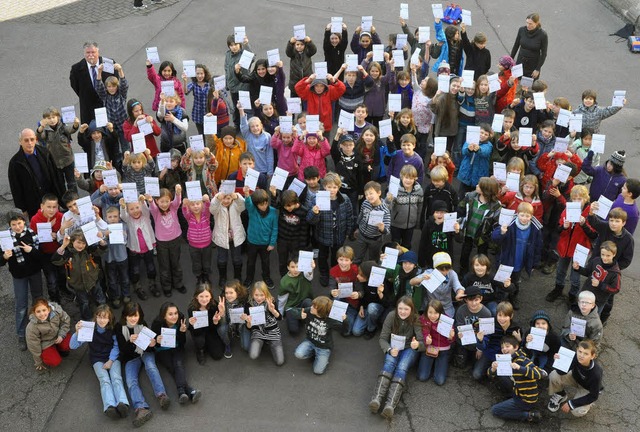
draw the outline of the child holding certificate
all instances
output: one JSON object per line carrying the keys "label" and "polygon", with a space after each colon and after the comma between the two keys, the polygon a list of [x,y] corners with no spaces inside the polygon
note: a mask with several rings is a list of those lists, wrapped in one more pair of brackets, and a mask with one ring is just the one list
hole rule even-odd
{"label": "child holding certificate", "polygon": [[36,130],[40,140],[50,153],[58,171],[62,173],[66,182],[66,190],[78,191],[74,173],[75,166],[74,159],[73,150],[71,146],[72,140],[72,136],[78,129],[80,125],[79,119],[75,118],[73,123],[69,125],[63,123],[60,111],[54,107],[49,107],[43,113],[40,124]]}
{"label": "child holding certificate", "polygon": [[152,64],[147,58],[146,63],[146,67],[147,77],[154,87],[155,93],[152,107],[153,111],[157,111],[160,102],[162,89],[162,81],[172,81],[175,95],[180,98],[182,108],[186,108],[185,97],[182,84],[177,76],[177,72],[172,62],[168,61],[164,61],[160,64],[158,74]]}
{"label": "child holding certificate", "polygon": [[204,133],[204,123],[203,116],[210,111],[207,106],[207,101],[212,77],[207,67],[203,64],[196,64],[195,67],[196,76],[191,78],[191,82],[188,82],[186,73],[182,74],[183,84],[186,89],[185,96],[193,91],[194,99],[192,113],[192,119],[196,126],[199,135]]}
{"label": "child holding certificate", "polygon": [[376,260],[379,256],[379,252],[386,236],[390,233],[391,215],[389,208],[381,199],[382,195],[381,185],[374,181],[370,181],[364,185],[364,193],[365,199],[362,204],[357,221],[356,239],[356,243],[354,247],[355,255],[354,261],[358,264],[366,259],[371,259]]}
{"label": "child holding certificate", "polygon": [[444,335],[437,331],[441,322],[441,316],[445,315],[443,306],[441,302],[434,299],[429,302],[425,313],[420,316],[419,320],[422,327],[422,334],[425,347],[425,355],[419,355],[418,370],[417,377],[419,381],[427,381],[433,375],[434,382],[439,386],[444,385],[449,367],[449,358],[452,344],[455,337],[455,330],[452,325],[447,335]]}
{"label": "child holding certificate", "polygon": [[603,326],[596,305],[596,297],[594,293],[590,291],[581,291],[577,299],[578,301],[571,306],[564,319],[562,329],[560,334],[561,338],[561,345],[566,348],[573,350],[577,349],[578,343],[586,339],[591,340],[594,344],[599,345],[603,331]]}
{"label": "child holding certificate", "polygon": [[289,310],[293,308],[308,308],[311,304],[313,296],[312,287],[313,271],[315,268],[315,262],[311,259],[310,270],[302,271],[298,269],[299,258],[298,253],[292,253],[287,260],[287,268],[288,272],[281,278],[278,294],[278,303],[284,302],[283,306],[279,308],[284,313],[290,335],[295,336],[299,334],[300,329],[298,320],[301,319],[295,314],[289,314]]}
{"label": "child holding certificate", "polygon": [[246,323],[246,327],[251,330],[251,341],[249,349],[249,355],[252,360],[256,360],[260,355],[262,348],[265,343],[269,345],[273,359],[277,366],[282,366],[285,361],[280,329],[277,321],[283,317],[276,308],[275,301],[266,283],[261,281],[254,283],[252,291],[251,298],[245,307],[245,312],[241,317]]}
{"label": "child holding certificate", "polygon": [[242,224],[241,215],[245,208],[245,200],[241,195],[234,192],[229,194],[220,192],[215,195],[209,209],[214,218],[213,241],[218,248],[217,259],[217,267],[219,275],[219,287],[224,287],[227,280],[227,270],[229,261],[232,262],[234,278],[239,280],[242,276],[242,271],[243,259],[241,251],[241,247],[246,239],[246,232]]}
{"label": "child holding certificate", "polygon": [[123,171],[123,182],[128,183],[135,183],[138,194],[145,194],[145,177],[155,177],[155,164],[152,153],[148,148],[142,153],[133,154],[125,151],[122,169]]}
{"label": "child holding certificate", "polygon": [[260,172],[268,176],[272,176],[274,169],[274,156],[273,149],[270,144],[271,139],[271,135],[265,131],[260,118],[254,117],[248,119],[245,111],[251,107],[243,107],[239,101],[237,107],[240,114],[240,128],[242,135],[246,141],[247,145],[247,151],[254,155],[255,161],[255,169]]}
{"label": "child holding certificate", "polygon": [[189,330],[193,340],[198,363],[203,366],[206,362],[206,353],[215,360],[219,360],[223,357],[224,345],[219,333],[223,326],[218,324],[221,319],[219,312],[219,305],[217,306],[212,294],[211,285],[207,282],[202,282],[197,285],[190,303],[188,307],[188,316]]}
{"label": "child holding certificate", "polygon": [[[531,328],[523,331],[523,340],[527,343],[521,348],[536,366],[550,373],[552,369],[552,365],[554,356],[558,351],[561,345],[560,335],[553,329],[549,315],[543,310],[537,310],[533,315],[529,323]],[[538,346],[535,340],[539,338],[543,340]]]}
{"label": "child holding certificate", "polygon": [[160,142],[160,148],[161,152],[167,152],[174,148],[179,150],[182,154],[185,152],[187,145],[188,117],[185,109],[180,106],[180,99],[177,95],[167,96],[161,92],[161,99],[156,118],[160,124],[161,129]]}
{"label": "child holding certificate", "polygon": [[246,152],[246,143],[243,138],[237,136],[237,131],[233,126],[227,125],[223,127],[219,127],[217,135],[213,135],[213,145],[208,144],[209,148],[215,153],[215,157],[218,162],[218,166],[214,173],[214,178],[217,184],[226,179],[233,173],[240,169],[240,163],[241,155]]}
{"label": "child holding certificate", "polygon": [[187,181],[200,181],[201,194],[213,197],[217,192],[217,186],[215,180],[214,174],[218,166],[218,163],[215,156],[207,146],[200,150],[195,150],[189,147],[182,157],[180,165],[181,169],[186,173]]}
{"label": "child holding certificate", "polygon": [[[399,171],[399,175],[401,182],[396,198],[388,191],[385,201],[391,212],[391,240],[398,242],[404,247],[410,249],[412,245],[412,239],[414,230],[417,226],[423,199],[423,190],[420,184],[421,183],[418,172],[414,166],[410,164],[405,164]],[[409,135],[414,141],[413,136]],[[403,141],[403,148],[405,144]]]}
{"label": "child holding certificate", "polygon": [[[489,175],[489,163],[493,148],[490,138],[494,135],[490,124],[484,123],[480,125],[479,142],[471,142],[467,141],[462,145],[461,154],[461,158],[458,175],[458,179],[461,183],[460,188],[459,195],[463,195],[474,190],[480,179]],[[455,149],[453,153],[454,163],[456,162]]]}
{"label": "child holding certificate", "polygon": [[298,173],[298,178],[301,180],[305,179],[303,174],[305,167],[312,166],[318,167],[320,178],[324,178],[327,172],[326,163],[326,158],[331,152],[331,148],[327,138],[324,137],[321,129],[317,133],[304,132],[302,138],[296,137],[291,151],[296,157],[300,158]]}
{"label": "child holding certificate", "polygon": [[156,157],[159,152],[155,137],[161,135],[161,130],[155,120],[151,116],[144,113],[143,105],[136,99],[129,99],[127,102],[127,113],[128,117],[122,125],[125,138],[129,143],[132,143],[132,135],[140,133],[139,123],[145,122],[151,125],[152,133],[145,135],[145,144],[151,153],[151,157]]}
{"label": "child holding certificate", "polygon": [[542,223],[544,211],[539,192],[539,183],[538,179],[535,175],[529,174],[524,176],[520,182],[519,190],[518,192],[512,191],[506,192],[500,199],[500,201],[505,208],[516,211],[520,203],[527,202],[533,206],[534,210],[534,217]]}
{"label": "child holding certificate", "polygon": [[[121,307],[122,303],[128,303],[131,301],[130,282],[128,270],[129,266],[128,255],[126,245],[128,235],[126,234],[127,229],[120,219],[120,211],[119,207],[112,206],[107,208],[105,216],[108,224],[112,225],[113,233],[106,229],[108,246],[103,259],[106,264],[106,269],[108,285],[108,296],[113,308],[117,309]],[[115,227],[121,228],[117,232]]]}
{"label": "child holding certificate", "polygon": [[251,333],[241,318],[245,308],[247,299],[247,289],[240,283],[239,279],[234,279],[227,282],[224,287],[223,295],[218,304],[218,312],[214,317],[219,314],[220,320],[217,329],[218,334],[225,345],[224,355],[227,359],[232,358],[231,339],[239,338],[241,347],[245,351],[249,351]]}
{"label": "child holding certificate", "polygon": [[278,217],[276,209],[270,206],[269,198],[267,191],[260,189],[256,190],[250,197],[250,190],[248,186],[244,186],[245,204],[249,220],[247,232],[247,270],[244,285],[248,287],[253,283],[255,275],[256,260],[259,255],[261,263],[262,279],[269,289],[273,289],[276,286],[270,276],[270,263],[271,251],[275,249],[278,237]]}
{"label": "child holding certificate", "polygon": [[176,305],[170,302],[164,302],[160,308],[159,314],[152,324],[151,328],[156,335],[156,357],[163,366],[168,370],[175,380],[179,397],[179,403],[184,404],[190,401],[195,404],[202,396],[200,391],[189,386],[186,380],[186,374],[184,357],[185,353],[186,335],[187,327],[186,318],[179,311]]}

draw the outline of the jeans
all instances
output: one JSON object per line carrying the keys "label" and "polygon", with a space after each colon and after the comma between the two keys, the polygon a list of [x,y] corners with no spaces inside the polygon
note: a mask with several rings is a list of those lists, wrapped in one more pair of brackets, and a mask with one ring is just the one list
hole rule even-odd
{"label": "jeans", "polygon": [[270,251],[267,251],[268,245],[257,245],[247,242],[247,268],[246,279],[252,281],[254,280],[255,275],[256,259],[258,255],[260,257],[262,274],[262,280],[267,281],[270,277]]}
{"label": "jeans", "polygon": [[529,413],[536,405],[526,403],[519,398],[515,397],[504,401],[497,404],[493,405],[491,409],[494,416],[507,419],[518,420],[527,420],[529,416]]}
{"label": "jeans", "polygon": [[166,292],[171,291],[172,287],[177,289],[183,286],[183,275],[182,268],[180,264],[180,254],[182,239],[180,237],[169,241],[157,241],[157,254],[158,264],[160,271],[160,283],[162,290]]}
{"label": "jeans", "polygon": [[560,257],[557,263],[556,278],[555,282],[556,286],[564,286],[567,273],[570,267],[570,279],[571,287],[569,293],[577,296],[580,290],[580,273],[571,267],[572,261],[572,257]]}
{"label": "jeans", "polygon": [[319,375],[323,374],[328,366],[331,350],[316,347],[310,340],[306,339],[296,348],[294,355],[297,359],[307,359],[314,356],[313,369],[314,374]]}
{"label": "jeans", "polygon": [[[251,334],[249,329],[243,324],[230,324],[226,322],[220,322],[217,327],[217,331],[220,338],[225,345],[231,345],[231,337],[234,335],[238,336],[240,340],[241,347],[244,351],[248,351],[250,346],[251,338]],[[233,327],[237,327],[237,329],[233,329]]]}
{"label": "jeans", "polygon": [[80,310],[81,318],[88,321],[92,319],[92,315],[91,311],[90,302],[91,298],[93,298],[97,304],[101,305],[106,303],[106,299],[103,291],[98,280],[94,287],[88,291],[83,289],[76,290],[74,289],[76,296],[76,302]]}
{"label": "jeans", "polygon": [[156,275],[156,269],[154,260],[153,251],[149,251],[143,254],[128,251],[129,256],[128,260],[129,264],[130,281],[135,284],[140,281],[140,267],[141,261],[145,261],[144,262],[146,269],[147,278],[150,281],[155,281]]}
{"label": "jeans", "polygon": [[412,366],[418,356],[418,352],[410,348],[406,348],[398,353],[397,357],[393,357],[388,352],[385,356],[382,372],[385,372],[392,376],[396,380],[400,379],[405,380],[408,369]]}
{"label": "jeans", "polygon": [[179,394],[183,393],[190,393],[191,389],[188,385],[186,379],[186,374],[184,358],[184,349],[169,349],[167,350],[161,350],[156,352],[156,356],[158,360],[169,372],[174,378]]}
{"label": "jeans", "polygon": [[[293,314],[289,314],[285,312],[285,318],[290,335],[297,336],[300,332],[301,320],[297,319]],[[313,300],[306,298],[299,304],[293,307],[300,308],[306,308],[311,306]]]}
{"label": "jeans", "polygon": [[155,362],[155,357],[153,352],[144,352],[143,355],[127,362],[125,366],[125,373],[126,381],[132,403],[134,409],[143,408],[150,408],[146,402],[139,384],[139,375],[140,369],[144,362],[144,367],[147,375],[151,383],[155,395],[158,396],[166,393],[162,380]]}
{"label": "jeans", "polygon": [[348,305],[346,313],[346,320],[347,324],[346,329],[341,332],[342,336],[348,336],[352,334],[353,329],[356,319],[358,316],[358,309],[357,309],[350,305]]}
{"label": "jeans", "polygon": [[419,354],[419,359],[417,375],[418,380],[423,381],[427,381],[431,376],[433,368],[433,380],[438,385],[443,385],[446,380],[448,369],[450,353],[450,349],[446,350],[440,351],[438,356],[434,358],[422,353]]}
{"label": "jeans", "polygon": [[97,362],[92,365],[96,376],[100,384],[100,391],[103,403],[103,412],[110,406],[116,406],[120,403],[129,404],[123,383],[121,371],[121,364],[119,360],[115,360],[112,364],[111,368],[107,370],[103,368],[104,362]]}
{"label": "jeans", "polygon": [[376,329],[378,321],[380,317],[384,310],[384,306],[380,304],[376,303],[369,303],[364,311],[364,318],[361,318],[359,314],[355,317],[355,321],[353,325],[352,332],[353,336],[360,336],[366,331],[373,333]]}
{"label": "jeans", "polygon": [[280,366],[284,364],[284,352],[282,343],[281,339],[275,340],[267,341],[260,339],[252,339],[250,343],[249,351],[249,355],[252,360],[254,360],[258,358],[261,352],[264,343],[266,342],[270,347],[271,353],[276,365]]}
{"label": "jeans", "polygon": [[203,248],[196,248],[192,246],[189,246],[189,251],[192,263],[192,272],[196,278],[203,274],[208,276],[211,272],[212,266],[212,249],[211,244]]}
{"label": "jeans", "polygon": [[130,297],[130,283],[128,271],[128,260],[123,260],[125,261],[107,263],[107,273],[109,289],[109,297],[114,300],[122,297],[123,296]]}
{"label": "jeans", "polygon": [[24,337],[26,328],[28,321],[29,291],[31,291],[32,300],[39,297],[42,297],[42,282],[41,273],[39,270],[38,272],[25,278],[13,278],[13,282],[15,299],[15,314],[16,332],[19,337]]}

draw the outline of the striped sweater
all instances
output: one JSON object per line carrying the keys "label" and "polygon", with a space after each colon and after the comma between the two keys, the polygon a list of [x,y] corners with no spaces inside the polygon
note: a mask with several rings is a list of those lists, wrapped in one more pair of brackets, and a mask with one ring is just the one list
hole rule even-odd
{"label": "striped sweater", "polygon": [[[524,403],[531,404],[537,403],[539,394],[537,381],[542,378],[544,374],[543,370],[538,367],[528,358],[522,350],[517,350],[512,356],[512,362],[519,365],[521,369],[513,369],[513,374],[511,378],[514,384],[513,388],[515,397],[520,398]],[[491,376],[496,376],[490,367],[487,373]]]}
{"label": "striped sweater", "polygon": [[[382,235],[390,233],[391,218],[390,211],[386,204],[382,201],[380,205],[374,206],[365,199],[362,204],[357,223],[359,231],[365,238],[376,239]],[[380,231],[377,226],[368,224],[370,213],[375,210],[384,212],[383,221],[385,227],[383,232]]]}

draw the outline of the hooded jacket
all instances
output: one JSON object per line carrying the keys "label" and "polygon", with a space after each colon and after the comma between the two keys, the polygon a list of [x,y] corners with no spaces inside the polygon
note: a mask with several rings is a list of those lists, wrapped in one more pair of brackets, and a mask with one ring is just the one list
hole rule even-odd
{"label": "hooded jacket", "polygon": [[80,291],[89,291],[94,288],[100,275],[101,270],[99,265],[100,257],[107,249],[106,245],[102,246],[97,245],[87,246],[80,252],[75,249],[72,244],[65,249],[63,254],[56,253],[52,258],[52,264],[59,266],[64,266],[66,271],[67,282],[70,288]]}
{"label": "hooded jacket", "polygon": [[62,308],[59,304],[50,301],[49,306],[51,310],[46,320],[42,321],[38,320],[34,314],[30,314],[25,336],[28,349],[33,356],[36,366],[42,366],[43,362],[41,357],[42,351],[54,345],[58,337],[64,338],[69,333],[70,327],[70,317]]}
{"label": "hooded jacket", "polygon": [[300,94],[295,87],[298,81],[309,76],[313,73],[313,63],[311,57],[316,54],[317,48],[313,41],[306,42],[303,52],[298,52],[295,48],[295,43],[288,42],[285,52],[290,59],[290,75],[289,88],[292,92]]}
{"label": "hooded jacket", "polygon": [[[308,102],[307,110],[309,115],[319,115],[325,131],[331,131],[333,124],[333,115],[332,102],[338,100],[346,90],[344,83],[338,79],[329,85],[325,79],[315,79],[312,83],[308,83],[307,78],[303,78],[295,84],[295,90],[300,98]],[[316,84],[323,84],[326,89],[320,94],[316,93],[313,88]]]}
{"label": "hooded jacket", "polygon": [[590,189],[590,198],[592,202],[598,200],[600,196],[604,196],[614,202],[621,192],[622,188],[626,181],[626,177],[623,173],[607,172],[606,168],[608,160],[601,166],[593,166],[594,151],[589,151],[581,166],[583,172],[592,177],[592,183]]}

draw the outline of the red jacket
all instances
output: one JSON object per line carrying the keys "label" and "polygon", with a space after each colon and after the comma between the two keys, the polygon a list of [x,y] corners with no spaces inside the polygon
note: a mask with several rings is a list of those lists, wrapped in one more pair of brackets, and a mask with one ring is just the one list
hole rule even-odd
{"label": "red jacket", "polygon": [[333,114],[332,109],[332,102],[337,100],[345,93],[346,88],[343,82],[339,80],[325,87],[325,91],[321,94],[317,94],[312,88],[312,83],[308,83],[308,78],[306,77],[295,83],[295,90],[302,100],[307,101],[307,112],[311,115],[319,115],[324,127],[324,131],[330,131],[332,127]]}
{"label": "red jacket", "polygon": [[509,88],[508,81],[512,75],[511,69],[503,71],[505,72],[499,77],[500,81],[500,89],[496,93],[495,113],[500,113],[511,104],[515,97],[516,93],[516,89],[518,85],[518,78],[514,79],[513,85]]}
{"label": "red jacket", "polygon": [[40,239],[40,251],[45,254],[52,254],[56,252],[60,245],[56,239],[56,233],[60,230],[63,214],[59,211],[57,211],[53,218],[50,220],[43,216],[42,209],[39,209],[35,215],[31,218],[30,223],[30,227],[37,235],[37,224],[42,223],[51,222],[53,234],[52,233],[53,242],[42,242]]}
{"label": "red jacket", "polygon": [[[520,192],[515,192],[511,191],[504,194],[500,200],[504,207],[511,210],[517,210],[519,204],[525,201]],[[534,209],[534,216],[538,221],[542,221],[544,212],[542,203],[539,198],[534,198],[530,203]]]}
{"label": "red jacket", "polygon": [[[552,179],[557,167],[556,161],[557,159],[554,154],[554,158],[550,158],[549,155],[551,153],[545,153],[540,156],[537,162],[538,167],[542,172],[542,177],[541,184],[545,185]],[[576,165],[576,173],[580,173],[582,165],[582,161],[577,154],[573,154],[569,160],[571,162]],[[562,155],[566,161],[566,156],[562,154]]]}
{"label": "red jacket", "polygon": [[[155,136],[159,136],[161,134],[161,130],[154,118],[151,124],[152,125],[153,133],[145,136],[145,140],[146,146],[150,151],[152,157],[155,158],[159,152],[156,141]],[[137,123],[135,122],[132,124],[127,118],[122,125],[125,138],[131,145],[132,141],[132,135],[140,132]],[[131,152],[132,151],[132,147],[130,147]]]}
{"label": "red jacket", "polygon": [[590,208],[590,204],[586,205],[581,214],[585,219],[585,223],[582,225],[578,223],[571,223],[569,228],[564,229],[564,223],[566,216],[566,208],[562,213],[559,222],[559,227],[560,235],[557,246],[557,252],[561,258],[573,257],[576,245],[579,244],[591,250],[591,240],[597,236],[596,230],[589,224],[588,219]]}

